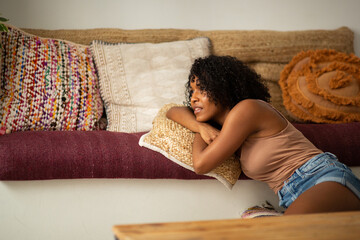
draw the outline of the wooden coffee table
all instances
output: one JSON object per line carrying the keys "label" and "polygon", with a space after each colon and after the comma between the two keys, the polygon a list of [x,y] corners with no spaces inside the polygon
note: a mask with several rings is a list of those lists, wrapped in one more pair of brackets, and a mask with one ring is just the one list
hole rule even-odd
{"label": "wooden coffee table", "polygon": [[201,221],[179,222],[147,224],[118,225],[113,227],[113,231],[117,239],[122,240],[178,240],[188,240],[225,239],[229,240],[236,239],[302,239],[322,239],[327,240],[360,239],[360,211],[354,212],[345,212],[297,215],[274,217],[266,217],[251,219],[239,219],[223,220]]}

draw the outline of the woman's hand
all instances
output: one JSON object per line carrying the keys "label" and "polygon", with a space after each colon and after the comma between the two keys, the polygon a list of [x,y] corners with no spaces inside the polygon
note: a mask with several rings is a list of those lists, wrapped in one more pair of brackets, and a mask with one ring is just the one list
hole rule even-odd
{"label": "woman's hand", "polygon": [[214,141],[219,134],[220,132],[219,130],[207,123],[204,123],[199,125],[199,132],[201,136],[201,137],[208,145],[213,141]]}

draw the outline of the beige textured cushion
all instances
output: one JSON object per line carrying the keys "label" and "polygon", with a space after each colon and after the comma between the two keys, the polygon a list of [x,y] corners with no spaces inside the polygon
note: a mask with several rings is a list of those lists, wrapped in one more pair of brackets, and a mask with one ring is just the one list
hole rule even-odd
{"label": "beige textured cushion", "polygon": [[290,113],[301,120],[319,123],[340,123],[345,122],[360,121],[360,59],[353,54],[349,55],[331,50],[313,50],[299,53],[284,69],[281,74],[281,77],[279,82],[283,92],[284,105]]}
{"label": "beige textured cushion", "polygon": [[[167,104],[162,107],[156,116],[153,122],[153,126],[150,132],[142,136],[139,142],[139,145],[161,153],[174,162],[190,170],[194,171],[192,161],[192,145],[195,134],[186,128],[166,117],[166,113],[172,106],[181,106],[181,105],[170,103],[172,104]],[[211,172],[206,175],[217,179],[224,184],[227,188],[231,189],[238,179],[241,172],[239,159],[234,156],[232,156]]]}
{"label": "beige textured cushion", "polygon": [[152,121],[159,110],[165,104],[170,102],[179,103],[183,103],[185,96],[185,87],[191,66],[196,58],[209,55],[209,48],[210,42],[208,38],[197,38],[191,40],[170,42],[154,44],[148,43],[129,44],[125,43],[111,44],[98,41],[94,41],[91,46],[94,56],[99,75],[101,95],[105,103],[108,122],[107,130],[112,131],[133,133],[138,132],[149,131],[152,125]]}
{"label": "beige textured cushion", "polygon": [[236,57],[252,66],[258,73],[262,75],[268,86],[271,94],[271,103],[291,121],[296,121],[288,113],[283,105],[282,94],[278,82],[281,70],[298,52],[316,49],[334,49],[341,52],[348,53],[353,53],[354,49],[353,44],[354,34],[347,26],[333,30],[304,30],[296,31],[246,30],[216,30],[204,31],[181,29],[144,29],[140,30],[108,29],[63,30],[53,30],[27,29],[27,31],[44,36],[65,39],[84,44],[90,44],[92,40],[97,39],[109,42],[151,42],[155,43],[190,39],[201,36],[206,36],[211,40],[212,46],[212,53],[218,55],[230,55]]}

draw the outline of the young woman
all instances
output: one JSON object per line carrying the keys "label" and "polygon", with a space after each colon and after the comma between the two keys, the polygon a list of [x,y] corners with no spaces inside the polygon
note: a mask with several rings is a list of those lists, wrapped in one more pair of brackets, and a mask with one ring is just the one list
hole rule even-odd
{"label": "young woman", "polygon": [[286,208],[285,214],[291,214],[340,211],[360,210],[360,181],[347,166],[339,162],[333,154],[323,152],[306,139],[301,133],[274,108],[268,103],[270,96],[259,75],[235,58],[227,56],[209,56],[195,61],[191,69],[187,86],[188,107],[173,107],[167,113],[167,117],[179,123],[196,133],[193,145],[193,165],[197,174],[204,174],[209,172],[234,153],[240,156],[242,170],[248,177],[265,182],[278,194],[280,201],[279,205]]}

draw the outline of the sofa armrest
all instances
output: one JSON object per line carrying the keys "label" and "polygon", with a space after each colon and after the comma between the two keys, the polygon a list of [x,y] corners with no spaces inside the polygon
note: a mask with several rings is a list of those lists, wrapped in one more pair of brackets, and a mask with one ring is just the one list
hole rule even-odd
{"label": "sofa armrest", "polygon": [[160,178],[187,179],[204,179],[209,177],[196,175],[196,174],[168,160],[161,154],[140,146],[138,144],[139,139],[143,133],[121,133],[105,131],[28,131],[24,132],[16,132],[6,135],[0,137],[0,180],[32,180],[55,179],[94,178],[147,178],[151,179]]}
{"label": "sofa armrest", "polygon": [[350,123],[328,124],[293,124],[296,128],[302,132],[314,145],[320,149],[325,152],[330,152],[336,155],[341,162],[349,166],[360,166],[360,122],[354,122]]}
{"label": "sofa armrest", "polygon": [[[17,132],[6,135],[0,137],[0,180],[33,180],[56,179],[95,178],[137,178],[156,179],[160,178],[171,179],[209,179],[209,177],[196,174],[172,162],[159,153],[139,146],[138,142],[143,133],[121,133],[105,131],[28,131],[24,132]],[[349,166],[360,166],[360,122],[358,123],[334,124],[294,124],[313,144],[322,150],[331,152],[338,156],[339,160]],[[240,179],[248,178],[242,174]]]}

